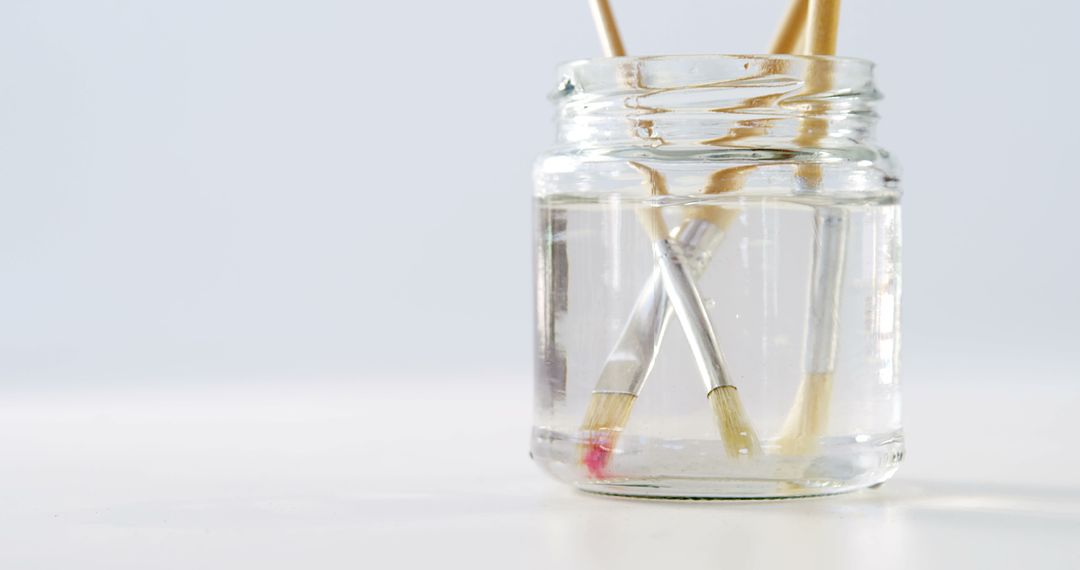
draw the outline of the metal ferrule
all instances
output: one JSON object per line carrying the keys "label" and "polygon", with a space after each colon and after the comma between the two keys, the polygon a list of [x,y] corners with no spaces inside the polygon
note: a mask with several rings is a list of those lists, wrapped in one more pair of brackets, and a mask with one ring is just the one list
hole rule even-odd
{"label": "metal ferrule", "polygon": [[683,224],[673,232],[673,239],[680,245],[683,261],[688,267],[695,280],[702,275],[710,262],[714,252],[724,238],[724,232],[708,221],[696,219]]}
{"label": "metal ferrule", "polygon": [[661,275],[664,289],[688,339],[695,362],[708,391],[724,386],[730,385],[726,372],[727,367],[703,302],[689,269],[683,262],[679,245],[668,239],[653,241],[654,257]]}
{"label": "metal ferrule", "polygon": [[839,304],[845,260],[848,222],[847,211],[834,207],[817,208],[815,219],[815,230],[806,339],[805,365],[807,373],[828,373],[834,371],[838,341]]}
{"label": "metal ferrule", "polygon": [[652,368],[671,310],[658,272],[654,271],[635,303],[632,313],[623,330],[618,341],[606,360],[594,392],[611,392],[637,395]]}
{"label": "metal ferrule", "polygon": [[[653,272],[640,293],[629,318],[615,346],[609,355],[593,392],[638,394],[652,369],[672,311],[658,267]],[[680,243],[686,264],[695,279],[703,273],[712,257],[712,253],[722,240],[724,232],[705,220],[693,220],[681,225],[674,233],[674,238]]]}

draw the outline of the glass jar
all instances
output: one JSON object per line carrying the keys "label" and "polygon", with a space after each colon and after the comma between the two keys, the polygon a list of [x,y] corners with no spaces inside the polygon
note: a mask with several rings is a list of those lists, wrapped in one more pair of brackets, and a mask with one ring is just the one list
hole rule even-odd
{"label": "glass jar", "polygon": [[557,143],[538,159],[535,170],[536,384],[532,457],[550,474],[583,490],[619,495],[691,498],[775,498],[835,493],[880,484],[894,473],[903,453],[898,386],[900,263],[900,194],[894,162],[873,141],[875,90],[869,61],[829,57],[708,55],[601,59],[565,64],[552,98],[557,108]]}

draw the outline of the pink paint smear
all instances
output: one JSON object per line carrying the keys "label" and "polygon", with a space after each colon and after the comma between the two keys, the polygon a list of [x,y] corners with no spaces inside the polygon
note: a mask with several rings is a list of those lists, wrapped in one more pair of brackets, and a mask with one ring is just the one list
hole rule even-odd
{"label": "pink paint smear", "polygon": [[590,476],[595,479],[602,479],[606,478],[606,467],[611,455],[611,449],[606,445],[606,441],[591,441],[587,449],[584,454],[582,460],[588,471]]}

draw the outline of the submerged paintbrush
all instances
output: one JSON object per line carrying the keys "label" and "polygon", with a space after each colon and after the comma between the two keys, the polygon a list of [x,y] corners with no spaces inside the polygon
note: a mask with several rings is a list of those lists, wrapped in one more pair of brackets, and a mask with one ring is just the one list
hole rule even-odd
{"label": "submerged paintbrush", "polygon": [[[760,451],[757,438],[747,418],[736,388],[728,375],[728,368],[693,275],[682,253],[682,244],[670,237],[667,225],[659,207],[643,206],[636,211],[652,243],[653,256],[664,290],[690,344],[691,351],[707,390],[707,396],[713,408],[726,450],[730,456],[751,455]],[[668,194],[663,174],[642,164],[633,162],[632,165],[648,177],[651,193],[654,197]]]}
{"label": "submerged paintbrush", "polygon": [[[582,461],[593,477],[602,478],[619,436],[629,420],[631,410],[654,364],[672,309],[665,292],[661,276],[658,270],[653,273],[637,298],[629,318],[605,363],[591,397],[581,429],[584,439]],[[688,208],[688,219],[669,235],[681,247],[686,265],[693,280],[699,278],[711,260],[712,253],[722,240],[726,230],[738,214],[738,210],[712,205]],[[794,0],[778,32],[772,48],[772,53],[791,53],[801,40],[806,13],[806,0]],[[611,12],[605,0],[593,0],[593,11],[607,55],[625,55]],[[754,166],[739,166],[718,170],[711,175],[701,193],[712,195],[738,190]],[[759,122],[741,120],[726,137],[705,143],[726,144],[761,134],[764,130]],[[727,110],[735,112],[763,102],[759,100],[750,100],[740,106]],[[717,398],[729,391],[717,391]]]}
{"label": "submerged paintbrush", "polygon": [[[781,451],[788,454],[805,454],[814,450],[827,427],[838,341],[839,302],[842,283],[848,216],[841,207],[816,207],[809,307],[805,336],[804,359],[804,374],[793,403],[777,440]],[[806,43],[810,55],[835,55],[840,5],[840,0],[809,0]],[[800,146],[811,147],[819,145],[828,127],[828,103],[815,102],[813,115],[805,119],[797,141]],[[818,97],[831,87],[831,62],[819,58],[810,63],[807,79],[807,93]],[[798,175],[808,187],[820,188],[823,176],[820,164],[807,164],[798,167]]]}
{"label": "submerged paintbrush", "polygon": [[[588,441],[582,460],[594,476],[601,476],[621,431],[628,421],[631,409],[655,362],[672,310],[660,270],[656,269],[652,274],[636,300],[630,317],[606,360],[592,395],[582,428]],[[726,229],[738,215],[738,210],[713,206],[698,206],[689,209],[688,220],[667,236],[682,249],[682,261],[693,280],[699,278],[711,260],[712,254],[722,240]],[[737,189],[749,167],[734,167],[713,173],[702,193],[713,196]]]}

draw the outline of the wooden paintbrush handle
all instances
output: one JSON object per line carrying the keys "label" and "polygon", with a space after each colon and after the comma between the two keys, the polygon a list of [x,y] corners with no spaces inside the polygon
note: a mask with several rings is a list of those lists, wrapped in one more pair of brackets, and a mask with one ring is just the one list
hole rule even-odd
{"label": "wooden paintbrush handle", "polygon": [[607,0],[590,0],[590,8],[607,57],[620,57],[626,54],[614,17],[612,10]]}
{"label": "wooden paintbrush handle", "polygon": [[807,16],[808,20],[807,33],[807,51],[812,55],[835,55],[836,51],[838,27],[840,12],[840,0],[809,0]]}
{"label": "wooden paintbrush handle", "polygon": [[770,52],[774,54],[793,54],[799,51],[800,43],[803,38],[808,9],[808,0],[793,0],[775,37]]}

